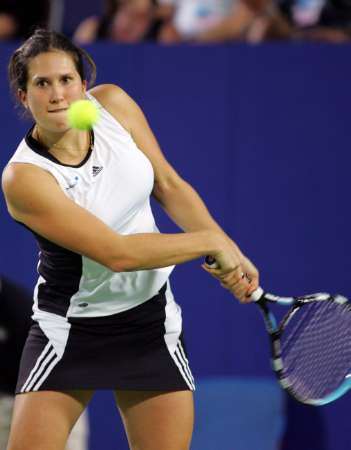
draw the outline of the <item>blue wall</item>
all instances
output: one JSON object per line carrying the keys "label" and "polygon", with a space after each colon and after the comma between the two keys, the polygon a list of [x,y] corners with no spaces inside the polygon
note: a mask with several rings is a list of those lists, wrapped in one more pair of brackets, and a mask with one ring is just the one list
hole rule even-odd
{"label": "blue wall", "polygon": [[[192,47],[117,46],[101,44],[88,48],[98,65],[98,83],[113,82],[119,84],[137,100],[144,110],[168,158],[185,178],[199,191],[214,216],[235,239],[260,268],[263,286],[274,292],[294,294],[323,290],[351,295],[350,233],[349,178],[351,158],[350,92],[351,64],[349,46],[295,45]],[[225,375],[245,377],[271,377],[267,356],[268,344],[256,307],[241,306],[203,272],[197,262],[179,266],[173,276],[173,285],[176,298],[183,308],[186,334],[194,372],[199,378]],[[317,411],[294,404],[289,406],[289,444],[285,450],[350,450],[351,441],[346,414],[350,405],[350,395],[335,404]],[[36,248],[27,232],[10,221],[1,198],[1,272],[30,286],[35,278]],[[2,128],[0,163],[2,168],[30,124],[19,120],[11,103],[5,77],[6,63],[13,47],[1,46],[0,51],[0,109]],[[171,231],[176,229],[157,207],[160,230]],[[316,435],[323,437],[323,443],[316,447]]]}

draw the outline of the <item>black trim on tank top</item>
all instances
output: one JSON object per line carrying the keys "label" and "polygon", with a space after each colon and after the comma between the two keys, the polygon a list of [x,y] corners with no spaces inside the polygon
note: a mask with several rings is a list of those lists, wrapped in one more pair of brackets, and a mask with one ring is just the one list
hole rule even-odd
{"label": "black trim on tank top", "polygon": [[83,269],[83,257],[79,254],[58,245],[40,235],[23,223],[15,220],[15,222],[27,229],[34,235],[40,250],[39,255],[39,263],[37,269],[38,274],[44,279],[38,286],[37,296],[38,306],[40,310],[59,315],[65,317],[70,306],[71,297],[78,292]]}
{"label": "black trim on tank top", "polygon": [[84,159],[80,163],[76,165],[72,165],[63,163],[50,153],[49,153],[47,148],[33,137],[32,134],[35,125],[33,125],[28,132],[25,137],[25,141],[28,146],[36,153],[43,157],[50,160],[59,165],[67,167],[78,168],[83,166],[89,159],[91,155],[93,150],[95,137],[92,129],[90,133],[90,146],[86,155]]}

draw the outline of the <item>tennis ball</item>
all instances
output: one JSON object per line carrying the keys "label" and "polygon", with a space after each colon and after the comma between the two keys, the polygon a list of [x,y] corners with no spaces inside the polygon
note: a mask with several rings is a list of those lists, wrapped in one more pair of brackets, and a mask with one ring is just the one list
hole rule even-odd
{"label": "tennis ball", "polygon": [[71,104],[68,110],[68,122],[71,127],[81,130],[90,130],[97,121],[99,117],[99,112],[97,107],[92,101],[88,100],[78,100]]}

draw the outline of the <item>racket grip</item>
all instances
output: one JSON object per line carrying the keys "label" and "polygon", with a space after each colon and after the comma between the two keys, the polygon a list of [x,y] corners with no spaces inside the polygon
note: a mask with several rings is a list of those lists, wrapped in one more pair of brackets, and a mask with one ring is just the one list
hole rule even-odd
{"label": "racket grip", "polygon": [[[255,302],[259,301],[262,297],[264,294],[263,288],[259,287],[251,294],[250,298]],[[205,262],[208,267],[213,268],[218,268],[219,266],[216,260],[213,256],[208,255],[208,256],[205,257]]]}
{"label": "racket grip", "polygon": [[259,286],[253,293],[252,291],[250,298],[255,302],[259,301],[262,297],[263,297],[264,293],[263,289]]}
{"label": "racket grip", "polygon": [[208,267],[213,268],[218,268],[219,266],[216,260],[213,256],[208,255],[208,256],[205,257],[205,262]]}

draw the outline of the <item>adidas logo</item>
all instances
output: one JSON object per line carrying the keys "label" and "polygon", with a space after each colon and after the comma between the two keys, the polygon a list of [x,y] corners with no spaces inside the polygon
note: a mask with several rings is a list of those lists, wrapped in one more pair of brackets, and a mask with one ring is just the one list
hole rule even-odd
{"label": "adidas logo", "polygon": [[101,166],[93,166],[92,169],[92,173],[94,177],[98,175],[103,169],[103,167]]}

